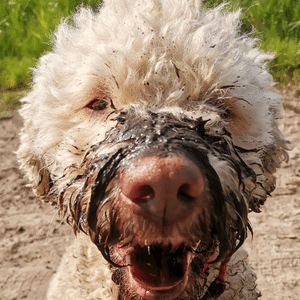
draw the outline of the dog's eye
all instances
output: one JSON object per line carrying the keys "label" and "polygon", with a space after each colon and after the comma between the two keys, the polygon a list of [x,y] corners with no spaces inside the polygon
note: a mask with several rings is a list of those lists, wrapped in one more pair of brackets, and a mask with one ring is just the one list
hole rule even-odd
{"label": "dog's eye", "polygon": [[100,111],[105,110],[108,106],[111,101],[111,103],[113,102],[109,99],[103,98],[97,98],[93,100],[86,106],[88,108],[96,111]]}

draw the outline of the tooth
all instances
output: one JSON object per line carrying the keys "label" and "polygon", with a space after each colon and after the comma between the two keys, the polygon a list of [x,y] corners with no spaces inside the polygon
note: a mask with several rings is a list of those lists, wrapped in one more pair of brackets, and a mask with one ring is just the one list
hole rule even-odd
{"label": "tooth", "polygon": [[187,254],[187,261],[189,265],[192,260],[193,258],[193,256],[192,252],[188,251]]}
{"label": "tooth", "polygon": [[125,261],[127,265],[131,265],[131,259],[130,255],[126,255],[125,257]]}
{"label": "tooth", "polygon": [[148,253],[149,257],[151,255],[150,250],[150,246],[147,247]]}

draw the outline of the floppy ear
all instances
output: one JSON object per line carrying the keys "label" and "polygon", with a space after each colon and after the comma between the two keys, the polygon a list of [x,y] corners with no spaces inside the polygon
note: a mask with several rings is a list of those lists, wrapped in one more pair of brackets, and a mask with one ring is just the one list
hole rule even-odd
{"label": "floppy ear", "polygon": [[20,136],[20,147],[16,153],[20,164],[20,168],[25,174],[29,180],[30,185],[33,189],[36,195],[42,197],[47,203],[50,199],[47,197],[52,185],[52,181],[50,177],[50,174],[44,162],[42,157],[40,157],[34,153],[33,142],[35,138],[35,132],[31,125],[34,112],[31,109],[31,105],[25,104],[23,108],[20,111],[20,115],[21,114],[24,120],[24,126],[22,129]]}

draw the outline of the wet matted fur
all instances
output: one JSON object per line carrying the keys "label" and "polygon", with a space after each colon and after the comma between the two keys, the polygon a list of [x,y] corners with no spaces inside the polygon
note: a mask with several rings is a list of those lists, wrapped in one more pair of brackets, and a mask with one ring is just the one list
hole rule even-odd
{"label": "wet matted fur", "polygon": [[[257,299],[254,275],[247,263],[245,251],[240,248],[247,236],[248,211],[258,211],[275,187],[274,173],[286,156],[287,143],[276,125],[283,114],[279,96],[271,91],[273,83],[264,61],[273,57],[258,50],[254,38],[239,32],[239,12],[228,13],[225,4],[211,9],[202,8],[201,1],[175,0],[156,0],[144,1],[108,0],[95,12],[82,6],[70,21],[63,21],[55,33],[53,51],[43,56],[34,70],[33,90],[23,99],[24,105],[21,111],[24,122],[18,154],[21,165],[37,195],[57,206],[61,215],[66,218],[76,234],[82,232],[89,236],[91,241],[81,238],[80,245],[69,251],[74,254],[66,256],[49,292],[49,299],[207,299]],[[153,216],[146,204],[153,191],[145,188],[139,198],[128,202],[126,187],[128,173],[135,179],[134,168],[139,171],[141,164],[149,165],[158,163],[178,165],[179,158],[181,166],[196,170],[200,192],[186,192],[186,185],[178,191],[181,205],[187,213],[185,217],[173,219],[171,209],[164,205],[162,217]]]}

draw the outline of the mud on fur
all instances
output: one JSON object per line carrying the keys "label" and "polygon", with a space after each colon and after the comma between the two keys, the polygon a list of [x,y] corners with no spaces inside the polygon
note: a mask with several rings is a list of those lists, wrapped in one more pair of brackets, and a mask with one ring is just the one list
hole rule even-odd
{"label": "mud on fur", "polygon": [[201,1],[176,0],[154,0],[150,1],[108,0],[95,12],[82,6],[70,21],[63,21],[54,34],[53,51],[43,56],[34,70],[33,89],[23,100],[24,104],[20,112],[24,119],[18,158],[36,194],[45,201],[55,204],[79,237],[66,254],[48,292],[48,299],[205,299],[258,299],[259,293],[255,287],[255,276],[247,261],[247,255],[241,247],[251,227],[248,221],[249,211],[258,212],[275,187],[274,172],[287,157],[288,143],[278,129],[278,120],[283,117],[279,96],[270,90],[274,84],[264,61],[273,57],[258,50],[255,38],[239,31],[239,12],[227,12],[225,4],[211,9],[202,8]]}

